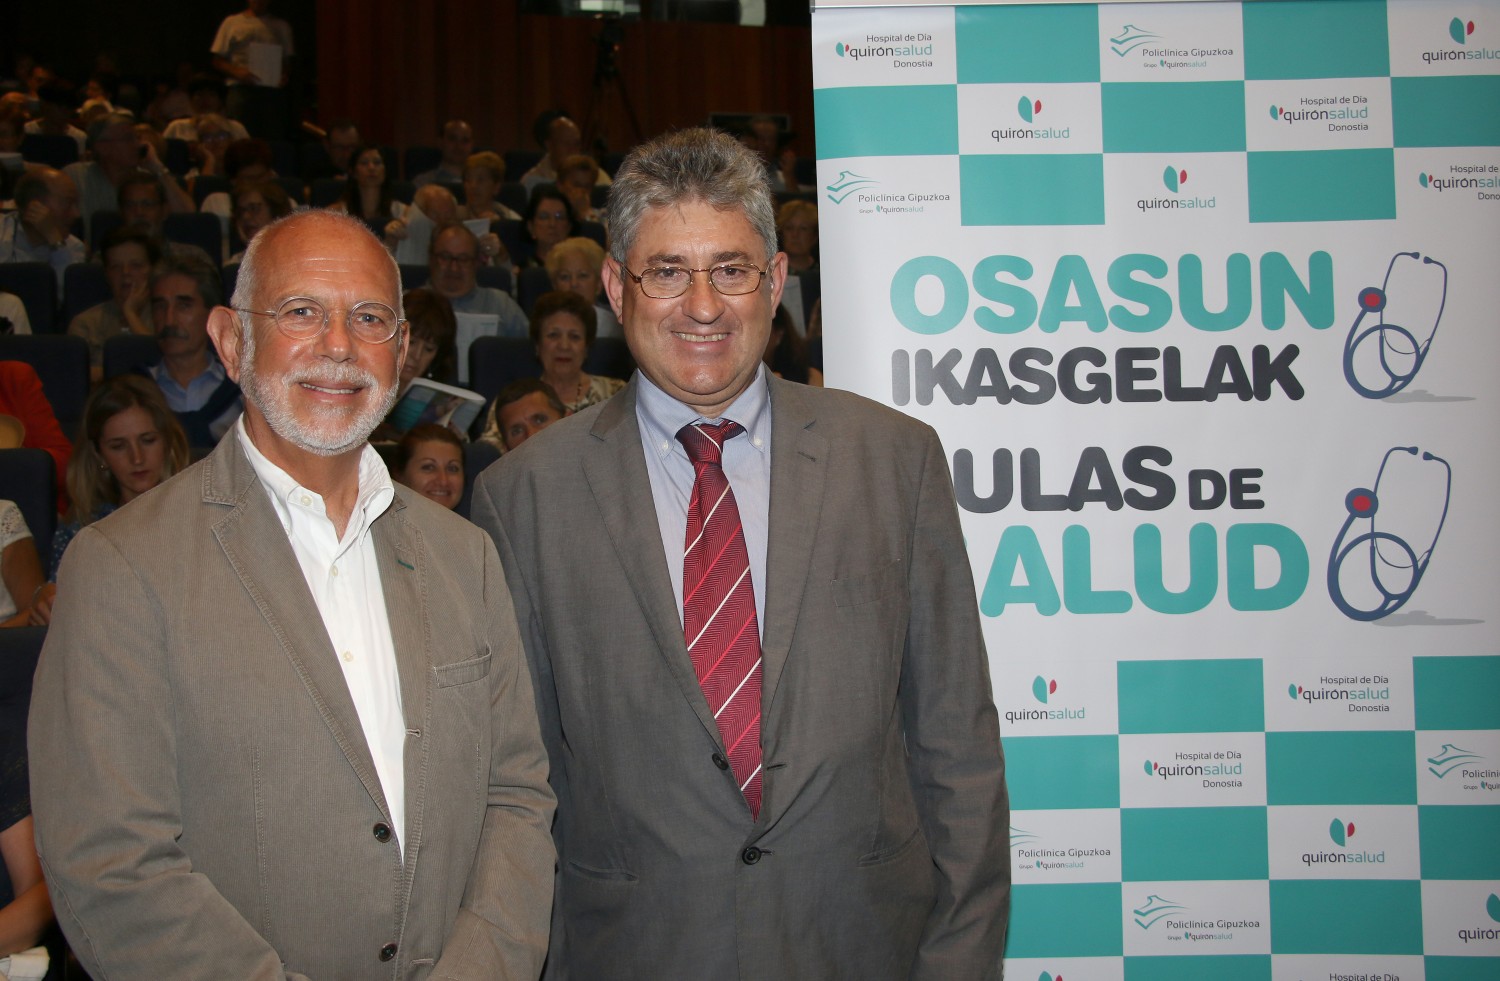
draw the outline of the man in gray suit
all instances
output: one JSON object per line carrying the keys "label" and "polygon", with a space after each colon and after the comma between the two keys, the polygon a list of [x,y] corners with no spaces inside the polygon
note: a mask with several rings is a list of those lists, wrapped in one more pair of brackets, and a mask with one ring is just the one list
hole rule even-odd
{"label": "man in gray suit", "polygon": [[692,129],[643,145],[625,162],[609,199],[612,246],[603,281],[641,371],[619,396],[549,427],[485,472],[476,490],[475,519],[495,537],[516,604],[559,802],[555,831],[560,863],[548,975],[576,979],[979,979],[999,977],[1009,908],[1008,810],[997,724],[973,584],[943,450],[931,428],[865,399],[770,378],[761,361],[785,277],[763,165],[726,135]]}
{"label": "man in gray suit", "polygon": [[89,973],[109,979],[535,979],[545,952],[555,855],[549,830],[554,804],[511,602],[494,548],[480,531],[419,496],[398,497],[367,436],[390,408],[407,342],[396,266],[380,244],[356,221],[314,210],[265,228],[246,252],[231,309],[215,307],[209,327],[226,369],[247,395],[244,416],[207,459],[82,532],[67,549],[50,634],[37,672],[29,738],[38,847],[63,929]]}

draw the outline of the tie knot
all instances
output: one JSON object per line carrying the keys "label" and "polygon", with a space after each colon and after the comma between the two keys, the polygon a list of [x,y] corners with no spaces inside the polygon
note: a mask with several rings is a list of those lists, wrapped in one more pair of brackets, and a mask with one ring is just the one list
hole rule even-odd
{"label": "tie knot", "polygon": [[744,431],[742,426],[732,421],[725,421],[717,424],[693,423],[682,428],[677,434],[677,438],[684,448],[690,460],[695,464],[705,463],[720,464],[722,456],[722,449],[724,442]]}

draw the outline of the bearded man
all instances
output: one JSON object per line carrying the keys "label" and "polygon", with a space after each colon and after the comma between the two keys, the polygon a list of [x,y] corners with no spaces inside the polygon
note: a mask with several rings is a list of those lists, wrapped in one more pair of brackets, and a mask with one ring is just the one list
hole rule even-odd
{"label": "bearded man", "polygon": [[400,498],[366,437],[391,407],[407,345],[397,268],[359,221],[311,210],[270,225],[249,245],[230,308],[214,307],[207,326],[227,372],[245,391],[245,413],[207,459],[82,532],[70,548],[37,678],[29,731],[37,842],[62,927],[90,975],[121,979],[536,978],[545,951],[555,855],[549,830],[554,800],[507,586],[488,536],[425,498]]}

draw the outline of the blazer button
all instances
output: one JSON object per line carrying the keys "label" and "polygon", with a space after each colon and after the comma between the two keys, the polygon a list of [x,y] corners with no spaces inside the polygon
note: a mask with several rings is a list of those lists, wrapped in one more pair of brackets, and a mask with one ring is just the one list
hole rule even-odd
{"label": "blazer button", "polygon": [[712,755],[712,760],[715,766],[722,770],[729,770],[729,764],[723,756],[717,752]]}
{"label": "blazer button", "polygon": [[753,865],[759,862],[763,853],[756,846],[751,846],[744,849],[741,855],[742,862],[747,865]]}
{"label": "blazer button", "polygon": [[392,837],[392,833],[390,827],[383,823],[378,823],[373,826],[372,832],[375,839],[381,843],[387,843]]}
{"label": "blazer button", "polygon": [[380,961],[385,962],[392,960],[396,955],[398,949],[396,943],[388,943],[381,948],[378,956]]}

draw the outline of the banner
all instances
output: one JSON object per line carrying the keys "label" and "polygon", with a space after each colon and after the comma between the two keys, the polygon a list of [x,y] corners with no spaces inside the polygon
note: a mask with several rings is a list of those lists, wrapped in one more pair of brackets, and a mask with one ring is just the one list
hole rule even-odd
{"label": "banner", "polygon": [[1010,778],[1015,889],[1006,975],[1013,979],[1386,979],[1500,979],[1500,410],[1500,8],[1481,2],[1289,0],[1284,2],[818,8],[813,20],[826,378],[935,425],[949,453],[979,594]]}

